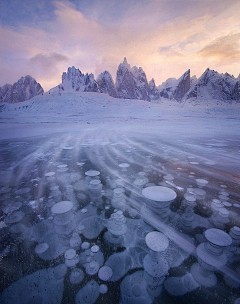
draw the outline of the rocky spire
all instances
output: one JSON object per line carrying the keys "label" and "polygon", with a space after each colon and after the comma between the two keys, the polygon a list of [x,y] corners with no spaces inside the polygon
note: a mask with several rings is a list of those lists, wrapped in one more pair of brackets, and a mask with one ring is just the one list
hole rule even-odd
{"label": "rocky spire", "polygon": [[30,99],[37,95],[42,94],[44,91],[40,84],[36,82],[36,80],[30,76],[28,75],[24,77],[22,77],[16,82],[12,85],[5,84],[1,89],[0,87],[0,97],[2,102],[11,103],[22,102]]}
{"label": "rocky spire", "polygon": [[131,70],[133,76],[135,89],[136,98],[138,99],[145,100],[150,100],[149,95],[149,89],[147,80],[146,75],[142,68],[140,67],[138,68],[134,66]]}
{"label": "rocky spire", "polygon": [[105,71],[98,76],[96,81],[98,85],[100,92],[103,93],[107,94],[113,97],[117,97],[117,93],[111,74],[107,71]]}
{"label": "rocky spire", "polygon": [[174,91],[173,92],[173,98],[178,101],[181,101],[185,94],[189,91],[190,87],[190,69],[189,69],[178,79],[178,83]]}
{"label": "rocky spire", "polygon": [[127,63],[127,59],[125,57],[123,63],[120,64],[117,71],[116,84],[117,93],[119,98],[123,98],[127,99],[127,98],[131,99],[135,99],[137,98],[135,90],[135,86],[134,79],[132,74],[130,65]]}

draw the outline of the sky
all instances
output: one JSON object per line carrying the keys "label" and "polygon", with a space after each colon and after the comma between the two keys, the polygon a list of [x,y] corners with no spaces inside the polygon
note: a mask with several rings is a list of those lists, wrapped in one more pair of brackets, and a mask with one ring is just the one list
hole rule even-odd
{"label": "sky", "polygon": [[221,73],[227,72],[238,78],[240,71],[240,0],[73,0],[69,1],[41,0],[0,0],[0,87],[6,83],[12,84],[22,76],[31,75],[42,85],[45,91],[61,83],[61,74],[73,65],[84,73],[93,73],[96,79],[101,72],[108,70],[115,81],[118,66],[126,56],[128,63],[132,66],[142,67],[146,74],[149,82],[153,77],[157,86],[170,77],[179,78],[186,70],[191,69],[191,76],[195,75],[199,78],[208,67]]}

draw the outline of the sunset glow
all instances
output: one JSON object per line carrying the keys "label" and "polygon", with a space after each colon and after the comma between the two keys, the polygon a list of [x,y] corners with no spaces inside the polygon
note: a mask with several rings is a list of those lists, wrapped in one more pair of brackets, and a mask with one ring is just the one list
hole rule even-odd
{"label": "sunset glow", "polygon": [[103,70],[108,70],[115,81],[118,64],[126,57],[131,65],[141,66],[146,73],[148,81],[154,77],[157,86],[170,77],[179,78],[187,69],[191,68],[191,75],[200,76],[208,67],[222,73],[228,72],[236,77],[240,74],[240,0],[227,1],[219,0],[144,0],[134,1],[98,0],[88,1],[84,0],[60,1],[44,0],[36,1],[2,0],[0,4],[0,35],[1,39],[0,50],[1,65],[0,86],[17,81],[22,76],[29,74],[42,84],[45,92],[61,82],[61,75],[70,65],[78,68],[84,73],[94,73],[95,79]]}

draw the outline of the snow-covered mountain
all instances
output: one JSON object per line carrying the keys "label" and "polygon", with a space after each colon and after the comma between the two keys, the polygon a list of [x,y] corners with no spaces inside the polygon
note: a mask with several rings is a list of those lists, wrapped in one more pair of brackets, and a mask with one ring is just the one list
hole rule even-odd
{"label": "snow-covered mountain", "polygon": [[[148,84],[146,75],[141,67],[131,67],[126,58],[122,61],[118,67],[115,85],[111,74],[107,71],[102,72],[95,81],[93,74],[84,74],[78,69],[73,66],[68,68],[67,72],[63,72],[62,77],[62,83],[55,87],[49,90],[48,94],[60,94],[63,92],[88,92],[105,93],[115,98],[126,99],[134,99],[151,101],[158,100],[162,98],[172,100],[179,102],[183,101],[188,102],[216,100],[225,102],[240,101],[240,73],[237,79],[228,73],[220,74],[213,70],[207,69],[199,79],[195,76],[190,77],[190,70],[188,70],[178,79],[174,78],[170,78],[157,87],[153,78]],[[29,99],[44,92],[40,84],[30,76],[20,78],[14,85],[6,84],[0,88],[0,101],[3,103],[10,103],[21,102]]]}
{"label": "snow-covered mountain", "polygon": [[1,102],[6,103],[11,103],[22,102],[30,99],[37,95],[42,94],[44,91],[40,84],[36,82],[36,80],[30,76],[28,75],[24,77],[22,77],[16,82],[12,85],[8,84],[6,84],[2,87],[0,87],[0,96]]}
{"label": "snow-covered mountain", "polygon": [[117,93],[114,82],[111,75],[108,71],[105,71],[98,76],[96,81],[98,85],[98,87],[101,93],[104,93],[116,98],[117,97]]}
{"label": "snow-covered mountain", "polygon": [[143,70],[140,66],[138,69],[135,65],[131,70],[133,76],[135,89],[136,98],[142,100],[150,100],[149,95],[149,87],[145,72]]}
{"label": "snow-covered mountain", "polygon": [[146,75],[142,68],[141,67],[137,68],[136,66],[132,67],[128,63],[126,58],[124,58],[123,63],[120,64],[117,71],[116,81],[116,85],[117,93],[119,98],[129,99],[150,100],[149,93],[149,86]]}
{"label": "snow-covered mountain", "polygon": [[85,76],[79,69],[77,69],[73,66],[68,68],[67,72],[63,72],[62,77],[62,83],[55,87],[49,90],[49,94],[56,93],[60,93],[63,91],[68,92],[78,91],[83,92],[100,92],[98,86],[97,82],[95,81],[94,76],[93,74],[88,74],[88,72]]}
{"label": "snow-covered mountain", "polygon": [[162,97],[170,99],[174,99],[178,101],[181,101],[184,96],[188,91],[190,88],[190,70],[187,70],[179,79],[171,78],[167,79],[167,81],[163,83],[158,88],[159,93]]}
{"label": "snow-covered mountain", "polygon": [[193,101],[215,100],[229,102],[234,101],[232,100],[240,101],[240,80],[231,75],[227,73],[221,74],[213,70],[207,69],[203,74],[191,88],[187,93],[184,99]]}
{"label": "snow-covered mountain", "polygon": [[137,98],[135,90],[135,85],[133,75],[131,71],[131,67],[130,64],[127,63],[127,59],[125,57],[123,63],[120,64],[117,71],[116,81],[116,85],[117,93],[119,98],[130,99],[135,99]]}

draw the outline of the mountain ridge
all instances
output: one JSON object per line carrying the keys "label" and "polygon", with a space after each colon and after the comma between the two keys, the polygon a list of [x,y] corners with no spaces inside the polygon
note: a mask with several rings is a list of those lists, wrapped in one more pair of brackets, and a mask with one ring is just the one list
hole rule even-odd
{"label": "mountain ridge", "polygon": [[[68,68],[67,72],[63,72],[62,77],[62,83],[49,90],[47,94],[61,94],[63,92],[91,92],[104,93],[115,98],[144,100],[149,101],[159,100],[162,98],[179,102],[205,102],[209,100],[213,100],[231,103],[234,100],[240,103],[240,75],[236,78],[228,73],[222,74],[208,68],[205,71],[199,78],[190,75],[190,68],[178,79],[172,78],[168,79],[157,87],[153,78],[148,82],[147,77],[144,71],[141,67],[131,66],[127,61],[125,56],[123,62],[119,64],[116,74],[116,81],[114,82],[111,74],[107,71],[102,72],[95,81],[94,74],[84,74],[78,69],[73,66]],[[0,88],[0,97],[2,103],[12,103],[24,101],[44,92],[40,84],[34,79],[30,75],[20,78],[17,82],[12,85],[6,84]]]}
{"label": "mountain ridge", "polygon": [[30,99],[36,96],[37,95],[45,93],[41,85],[33,78],[29,75],[28,75],[24,77],[22,77],[16,82],[12,85],[10,84],[6,84],[2,87],[0,87],[0,99],[2,103],[13,103],[22,102]]}

